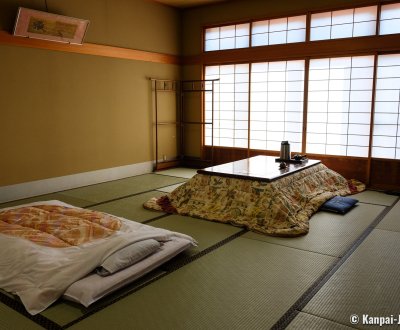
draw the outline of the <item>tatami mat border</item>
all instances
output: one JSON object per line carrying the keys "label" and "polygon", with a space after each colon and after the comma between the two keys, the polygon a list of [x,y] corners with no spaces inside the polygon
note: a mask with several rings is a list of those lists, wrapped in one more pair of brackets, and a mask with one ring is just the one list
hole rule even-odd
{"label": "tatami mat border", "polygon": [[163,214],[154,218],[149,219],[142,222],[142,224],[148,224],[154,221],[170,216],[171,214],[166,213],[168,214]]}
{"label": "tatami mat border", "polygon": [[121,200],[132,197],[137,196],[143,194],[150,193],[148,192],[156,191],[156,189],[152,189],[145,191],[131,194],[118,197],[105,201],[95,203],[82,207],[85,208],[89,208],[105,204]]}
{"label": "tatami mat border", "polygon": [[322,287],[351,255],[357,248],[368,236],[372,231],[378,224],[390,211],[396,204],[400,199],[400,197],[398,197],[391,206],[387,206],[354,242],[346,253],[323,274],[319,277],[309,289],[298,299],[278,321],[271,327],[271,330],[285,329],[290,323]]}
{"label": "tatami mat border", "polygon": [[[161,188],[156,188],[141,192],[131,194],[124,196],[119,197],[109,200],[91,204],[84,207],[84,208],[88,208],[97,206],[120,200],[127,198],[132,197],[143,194],[151,192],[164,187],[159,187]],[[171,177],[179,179],[185,179],[189,180],[186,178],[179,177],[177,176],[173,176],[169,175],[169,177]],[[157,220],[158,218],[156,219],[151,219],[146,222],[150,222],[149,221]],[[154,173],[151,174],[159,175],[160,174]],[[186,181],[184,181],[180,183],[182,184]],[[146,175],[148,174],[144,174],[142,175]],[[145,222],[143,222],[143,223],[147,223]],[[167,187],[169,186],[164,186]]]}

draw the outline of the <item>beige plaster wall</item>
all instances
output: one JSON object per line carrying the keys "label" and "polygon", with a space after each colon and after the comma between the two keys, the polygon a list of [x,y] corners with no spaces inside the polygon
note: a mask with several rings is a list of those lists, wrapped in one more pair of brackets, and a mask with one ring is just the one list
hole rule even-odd
{"label": "beige plaster wall", "polygon": [[[179,79],[181,68],[177,65],[163,64],[119,59],[2,45],[0,49],[0,149],[2,153],[0,165],[0,186],[10,185],[25,182],[144,162],[153,160],[152,119],[151,95],[149,77],[168,79]],[[47,0],[49,11],[59,14],[87,19],[91,22],[85,42],[95,43],[177,55],[180,51],[179,33],[180,19],[178,11],[163,5],[143,0]],[[0,30],[12,31],[16,12],[19,5],[44,11],[44,1],[33,0],[29,1],[3,0],[0,4]]]}

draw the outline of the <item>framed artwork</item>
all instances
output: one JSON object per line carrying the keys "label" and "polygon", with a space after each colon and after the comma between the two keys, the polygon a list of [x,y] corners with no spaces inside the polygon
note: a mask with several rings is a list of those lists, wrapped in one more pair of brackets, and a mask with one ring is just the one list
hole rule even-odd
{"label": "framed artwork", "polygon": [[89,24],[88,20],[81,19],[64,16],[20,7],[18,12],[13,35],[18,36],[55,41],[60,42],[76,44],[82,44]]}

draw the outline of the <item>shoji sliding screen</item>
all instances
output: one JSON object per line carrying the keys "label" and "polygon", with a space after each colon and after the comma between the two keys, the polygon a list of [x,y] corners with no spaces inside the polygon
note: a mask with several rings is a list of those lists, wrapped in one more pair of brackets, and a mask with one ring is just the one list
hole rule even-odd
{"label": "shoji sliding screen", "polygon": [[[282,140],[288,140],[291,144],[292,151],[301,152],[302,146],[304,84],[304,74],[305,60],[293,61],[265,62],[259,63],[213,66],[206,66],[205,71],[205,79],[221,79],[215,84],[214,103],[214,145],[219,146],[249,148],[263,150],[279,151]],[[211,121],[211,95],[206,95],[205,106],[205,121]],[[206,128],[205,135],[205,145],[211,145],[211,128]],[[249,120],[250,118],[250,141],[249,138]],[[249,83],[251,79],[250,90],[249,95]]]}
{"label": "shoji sliding screen", "polygon": [[400,54],[378,55],[377,72],[374,123],[372,147],[372,157],[394,159],[400,159]]}
{"label": "shoji sliding screen", "polygon": [[[207,66],[205,70],[205,79],[220,79],[215,83],[214,98],[214,146],[218,146],[248,148],[248,128],[249,68],[249,64],[237,64],[235,65]],[[207,92],[205,103],[205,122],[211,122],[212,115],[211,110],[211,94]],[[211,145],[211,127],[205,128],[205,141],[206,145]]]}
{"label": "shoji sliding screen", "polygon": [[392,3],[394,4],[382,5],[381,10],[379,29],[379,34],[382,35],[400,33],[400,3]]}
{"label": "shoji sliding screen", "polygon": [[270,45],[291,43],[300,42],[304,42],[306,38],[306,14],[301,16],[290,17],[252,22],[251,34],[252,38],[251,45],[252,47]]}
{"label": "shoji sliding screen", "polygon": [[239,24],[217,27],[205,29],[205,36],[204,51],[211,51],[229,49],[242,48],[249,47],[249,43],[250,23],[246,23],[242,24]]}
{"label": "shoji sliding screen", "polygon": [[304,74],[305,60],[298,61],[288,61],[253,63],[251,66],[251,97],[250,120],[250,148],[262,150],[279,150],[281,141],[286,140],[290,142],[292,151],[301,153],[302,145],[303,109],[304,87]]}
{"label": "shoji sliding screen", "polygon": [[374,56],[358,56],[356,57],[348,57],[317,59],[310,60],[308,96],[307,139],[306,149],[307,153],[367,157],[369,150],[369,140],[373,81],[374,61]]}
{"label": "shoji sliding screen", "polygon": [[312,14],[311,16],[310,41],[320,40],[335,39],[356,37],[372,35],[376,35],[377,6],[369,6],[371,7],[366,7],[342,10]]}

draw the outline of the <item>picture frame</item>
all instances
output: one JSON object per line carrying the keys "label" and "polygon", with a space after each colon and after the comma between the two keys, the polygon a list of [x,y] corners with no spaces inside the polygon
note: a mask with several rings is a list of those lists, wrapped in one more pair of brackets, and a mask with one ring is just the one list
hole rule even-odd
{"label": "picture frame", "polygon": [[78,44],[83,44],[83,40],[85,36],[90,22],[89,20],[81,19],[59,15],[35,10],[22,7],[19,7],[13,34],[17,36],[39,39],[47,40],[65,43]]}

